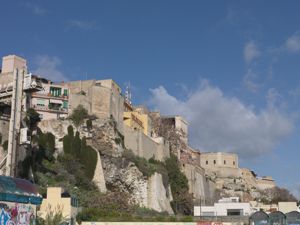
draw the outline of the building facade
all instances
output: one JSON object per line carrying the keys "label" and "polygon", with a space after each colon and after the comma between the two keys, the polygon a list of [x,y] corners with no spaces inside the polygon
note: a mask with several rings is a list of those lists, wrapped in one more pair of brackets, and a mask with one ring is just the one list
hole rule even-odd
{"label": "building facade", "polygon": [[60,187],[51,187],[47,188],[47,197],[43,199],[40,209],[38,213],[39,216],[45,219],[47,215],[48,214],[52,212],[53,213],[61,212],[66,224],[73,225],[77,224],[76,223],[76,216],[78,212],[78,203],[77,199],[71,196]]}
{"label": "building facade", "polygon": [[202,152],[200,158],[200,165],[209,173],[216,173],[218,177],[236,177],[240,176],[240,170],[238,166],[238,157],[237,155],[232,153],[218,152]]}
{"label": "building facade", "polygon": [[124,98],[121,93],[121,89],[118,84],[111,79],[105,80],[91,80],[67,82],[69,89],[69,113],[79,105],[81,105],[87,109],[88,113],[97,117],[101,119],[108,119],[112,118],[116,121],[118,130],[123,134],[123,122],[124,102]]}
{"label": "building facade", "polygon": [[246,203],[240,202],[238,197],[232,197],[230,198],[220,199],[219,201],[212,206],[194,206],[194,216],[250,216],[253,212],[251,209],[250,203]]}
{"label": "building facade", "polygon": [[31,93],[30,107],[35,109],[39,113],[42,120],[65,118],[67,117],[69,109],[69,90],[68,85],[64,83],[56,84],[46,79],[40,78],[36,78],[41,81],[42,85],[42,89],[43,90]]}

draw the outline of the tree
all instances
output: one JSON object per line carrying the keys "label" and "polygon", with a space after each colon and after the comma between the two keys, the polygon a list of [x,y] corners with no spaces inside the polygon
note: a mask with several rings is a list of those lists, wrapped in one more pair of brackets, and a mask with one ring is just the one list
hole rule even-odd
{"label": "tree", "polygon": [[33,108],[29,108],[26,113],[25,121],[28,127],[31,128],[35,127],[36,125],[40,120],[40,114],[36,112]]}
{"label": "tree", "polygon": [[70,114],[69,119],[73,122],[76,127],[79,127],[84,121],[84,119],[88,118],[88,112],[82,105],[78,105],[73,111],[71,115]]}
{"label": "tree", "polygon": [[297,201],[296,197],[288,190],[284,188],[277,187],[271,188],[262,191],[261,195],[264,197],[262,198],[263,202],[270,204],[271,203],[285,202],[292,201]]}

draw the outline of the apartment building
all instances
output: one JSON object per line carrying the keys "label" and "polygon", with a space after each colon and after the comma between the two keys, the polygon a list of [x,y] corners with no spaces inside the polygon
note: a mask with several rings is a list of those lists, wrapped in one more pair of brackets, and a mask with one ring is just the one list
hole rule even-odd
{"label": "apartment building", "polygon": [[31,94],[30,107],[35,109],[40,115],[41,119],[45,120],[52,119],[66,118],[68,114],[69,102],[69,90],[68,86],[64,82],[60,83],[54,83],[47,79],[39,78],[42,84],[42,90]]}

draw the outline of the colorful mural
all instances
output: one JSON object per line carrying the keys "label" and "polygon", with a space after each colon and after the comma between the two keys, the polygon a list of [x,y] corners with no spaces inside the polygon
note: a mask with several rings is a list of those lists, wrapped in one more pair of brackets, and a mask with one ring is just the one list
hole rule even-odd
{"label": "colorful mural", "polygon": [[35,225],[36,217],[34,208],[30,205],[15,203],[14,203],[12,207],[4,203],[0,203],[0,225]]}

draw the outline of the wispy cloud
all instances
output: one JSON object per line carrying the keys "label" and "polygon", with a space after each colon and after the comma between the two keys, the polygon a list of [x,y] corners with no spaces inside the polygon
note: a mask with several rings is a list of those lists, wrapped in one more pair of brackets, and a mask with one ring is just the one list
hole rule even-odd
{"label": "wispy cloud", "polygon": [[[160,110],[162,114],[178,114],[184,116],[190,123],[190,143],[201,150],[210,151],[225,151],[236,152],[243,158],[254,158],[271,152],[277,144],[293,130],[293,120],[287,116],[275,107],[269,107],[261,109],[259,113],[255,112],[252,107],[244,104],[238,98],[225,96],[223,92],[218,88],[210,85],[207,81],[203,81],[197,90],[186,96],[185,100],[181,100],[169,94],[166,89],[162,86],[151,90],[151,97],[150,102],[155,109]],[[270,91],[270,98],[274,97],[275,92]]]}
{"label": "wispy cloud", "polygon": [[26,8],[30,9],[32,12],[33,13],[36,15],[44,15],[46,12],[46,10],[42,7],[39,5],[28,2],[27,2],[23,4]]}
{"label": "wispy cloud", "polygon": [[251,63],[254,59],[259,57],[261,54],[260,50],[258,48],[254,42],[253,41],[249,41],[248,44],[247,42],[244,48],[244,58],[246,62],[247,63]]}
{"label": "wispy cloud", "polygon": [[70,29],[70,28],[74,28],[82,30],[92,30],[96,28],[96,24],[95,21],[91,21],[77,20],[68,20],[66,24],[67,24],[67,28]]}
{"label": "wispy cloud", "polygon": [[61,60],[57,57],[51,57],[47,55],[39,55],[34,58],[33,62],[36,68],[33,71],[34,74],[47,78],[55,82],[65,81],[69,79],[65,76],[65,75],[59,68],[59,67],[61,64]]}
{"label": "wispy cloud", "polygon": [[300,34],[298,33],[297,33],[293,35],[286,40],[285,45],[286,49],[290,52],[299,53],[300,51]]}
{"label": "wispy cloud", "polygon": [[255,93],[260,89],[261,85],[256,81],[257,79],[257,74],[253,72],[253,70],[252,69],[248,69],[248,70],[244,77],[243,78],[243,84],[246,88],[248,90],[254,93]]}

